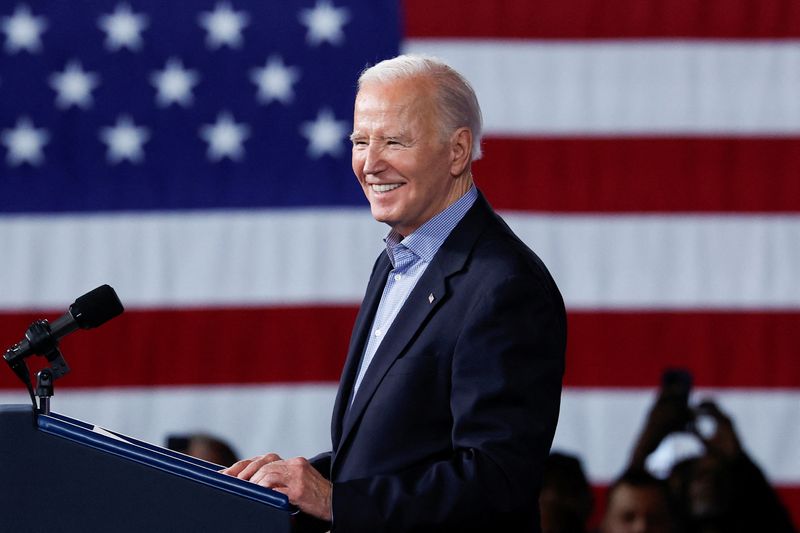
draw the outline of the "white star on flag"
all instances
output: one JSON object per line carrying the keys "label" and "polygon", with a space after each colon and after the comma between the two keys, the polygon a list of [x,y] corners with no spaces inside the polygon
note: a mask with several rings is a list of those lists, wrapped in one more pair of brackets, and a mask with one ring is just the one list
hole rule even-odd
{"label": "white star on flag", "polygon": [[123,115],[118,118],[114,126],[106,127],[101,129],[100,136],[101,140],[108,145],[107,158],[110,163],[116,164],[126,159],[132,163],[138,163],[142,161],[144,157],[142,145],[149,139],[149,132],[147,128],[138,126],[134,124],[130,117]]}
{"label": "white star on flag", "polygon": [[46,18],[32,15],[30,10],[27,5],[18,5],[11,17],[3,17],[0,27],[6,35],[5,50],[10,53],[15,53],[20,50],[24,49],[31,53],[37,52],[41,50],[41,34],[47,27]]}
{"label": "white star on flag", "polygon": [[2,131],[0,138],[8,151],[6,160],[9,165],[16,166],[26,162],[35,166],[43,162],[43,146],[49,141],[49,135],[45,129],[35,128],[30,120],[26,117],[22,117],[17,120],[16,126],[12,129]]}
{"label": "white star on flag", "polygon": [[52,74],[49,79],[51,87],[57,92],[56,105],[64,110],[72,105],[85,109],[91,106],[92,102],[92,91],[99,83],[99,76],[94,73],[84,71],[79,61],[71,60],[66,66],[63,72]]}
{"label": "white star on flag", "polygon": [[180,59],[170,58],[166,64],[164,70],[154,72],[150,78],[151,82],[156,88],[158,92],[156,98],[158,105],[165,107],[175,103],[185,107],[189,106],[193,101],[192,89],[199,82],[199,76],[196,71],[184,68]]}
{"label": "white star on flag", "polygon": [[308,27],[306,40],[311,46],[316,46],[326,41],[334,45],[340,45],[344,40],[344,33],[342,28],[349,19],[348,9],[334,7],[330,1],[326,0],[318,0],[313,9],[302,9],[299,18],[302,23]]}
{"label": "white star on flag", "polygon": [[278,56],[271,56],[264,67],[255,68],[250,71],[250,78],[258,87],[258,101],[264,104],[268,104],[274,100],[277,100],[284,104],[289,104],[294,97],[293,84],[298,81],[300,74],[300,69],[296,67],[291,67],[284,65],[282,58]]}
{"label": "white star on flag", "polygon": [[217,3],[213,12],[202,12],[199,17],[199,24],[206,29],[207,33],[206,39],[206,43],[209,48],[214,49],[219,48],[224,45],[234,48],[240,47],[242,43],[242,32],[244,28],[249,22],[249,17],[247,13],[242,11],[240,12],[235,11],[231,8],[230,3]]}
{"label": "white star on flag", "polygon": [[118,4],[112,14],[108,15],[102,15],[98,20],[98,25],[106,34],[105,47],[111,51],[117,51],[124,47],[132,51],[136,51],[140,49],[142,45],[142,41],[141,32],[148,26],[148,19],[145,15],[132,13],[129,4]]}
{"label": "white star on flag", "polygon": [[348,128],[348,123],[345,121],[337,121],[333,113],[330,109],[325,108],[319,111],[316,120],[309,122],[304,122],[301,126],[301,133],[309,140],[308,153],[311,158],[318,158],[327,153],[333,156],[338,156],[342,151],[342,140],[346,135]]}
{"label": "white star on flag", "polygon": [[216,123],[204,125],[200,130],[200,135],[208,144],[207,156],[210,160],[215,162],[227,157],[232,160],[237,161],[244,157],[244,150],[242,146],[243,142],[249,137],[249,129],[247,125],[242,123],[236,123],[230,113],[223,112],[218,115]]}

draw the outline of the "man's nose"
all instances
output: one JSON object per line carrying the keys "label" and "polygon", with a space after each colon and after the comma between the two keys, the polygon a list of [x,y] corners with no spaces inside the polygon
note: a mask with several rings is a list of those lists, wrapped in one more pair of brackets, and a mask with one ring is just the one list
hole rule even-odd
{"label": "man's nose", "polygon": [[370,143],[365,151],[365,155],[363,172],[366,174],[375,174],[384,169],[385,165],[382,155],[382,151],[378,145],[374,143]]}

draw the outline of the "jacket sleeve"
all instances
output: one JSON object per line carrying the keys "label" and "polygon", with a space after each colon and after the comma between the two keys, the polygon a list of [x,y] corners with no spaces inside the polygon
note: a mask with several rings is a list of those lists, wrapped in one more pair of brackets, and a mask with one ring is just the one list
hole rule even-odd
{"label": "jacket sleeve", "polygon": [[319,472],[327,479],[329,479],[330,475],[332,452],[328,451],[319,454],[309,459],[309,463]]}

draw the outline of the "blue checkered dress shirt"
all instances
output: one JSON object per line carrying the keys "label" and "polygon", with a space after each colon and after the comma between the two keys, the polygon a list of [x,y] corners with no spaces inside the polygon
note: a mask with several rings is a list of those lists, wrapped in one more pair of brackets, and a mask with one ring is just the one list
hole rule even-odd
{"label": "blue checkered dress shirt", "polygon": [[443,211],[432,218],[411,234],[400,240],[401,236],[393,230],[384,239],[388,256],[393,268],[390,272],[372,325],[355,384],[351,403],[370,364],[382,340],[385,336],[403,305],[444,241],[473,204],[477,198],[477,190],[473,185],[469,191]]}

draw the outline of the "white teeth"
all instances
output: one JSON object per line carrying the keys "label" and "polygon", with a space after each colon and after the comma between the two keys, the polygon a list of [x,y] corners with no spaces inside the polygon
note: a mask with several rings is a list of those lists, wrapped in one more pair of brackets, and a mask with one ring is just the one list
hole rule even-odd
{"label": "white teeth", "polygon": [[387,192],[395,189],[401,186],[403,184],[371,184],[373,191],[380,193]]}

